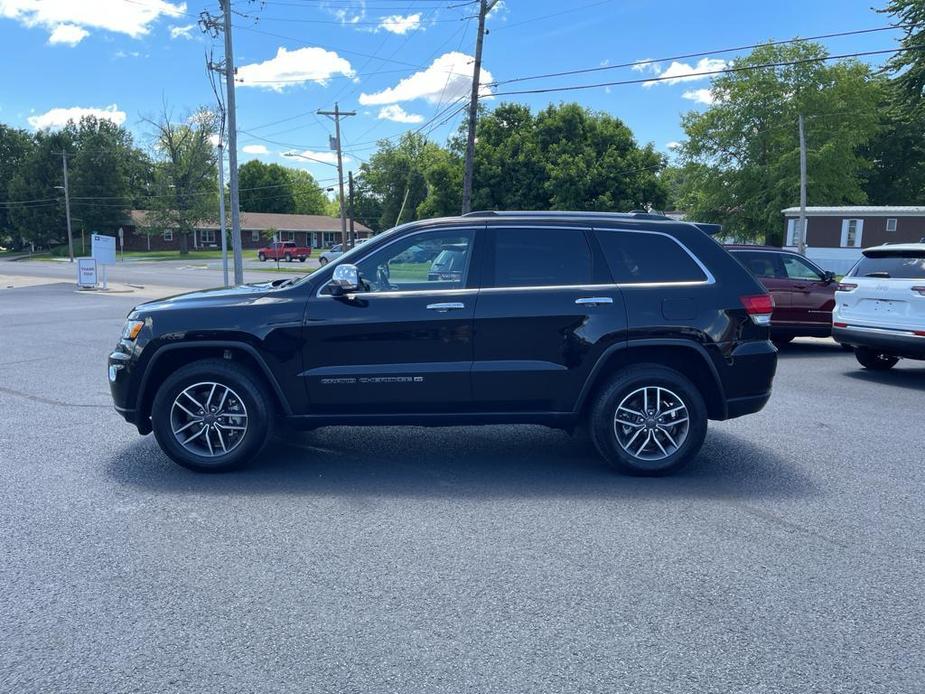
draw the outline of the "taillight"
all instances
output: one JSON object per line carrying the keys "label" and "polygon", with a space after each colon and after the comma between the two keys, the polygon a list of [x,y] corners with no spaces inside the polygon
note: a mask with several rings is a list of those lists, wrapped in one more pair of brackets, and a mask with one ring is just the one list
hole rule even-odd
{"label": "taillight", "polygon": [[754,323],[765,326],[769,325],[774,306],[773,298],[768,294],[760,294],[756,295],[747,295],[739,297],[741,302]]}
{"label": "taillight", "polygon": [[914,286],[911,288],[913,292],[916,292],[921,295],[925,296],[925,286]]}
{"label": "taillight", "polygon": [[833,326],[837,328],[847,328],[849,324],[842,322],[833,322]]}
{"label": "taillight", "polygon": [[838,283],[836,286],[836,291],[842,291],[847,292],[852,291],[856,289],[858,285],[853,283]]}

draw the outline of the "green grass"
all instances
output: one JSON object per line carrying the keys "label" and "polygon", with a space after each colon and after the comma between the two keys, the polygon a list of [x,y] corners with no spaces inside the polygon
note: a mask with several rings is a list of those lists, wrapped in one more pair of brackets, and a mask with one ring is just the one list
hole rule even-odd
{"label": "green grass", "polygon": [[319,268],[306,267],[301,264],[296,265],[287,263],[281,266],[277,269],[274,262],[272,266],[256,268],[247,268],[246,272],[250,273],[257,272],[276,273],[292,275],[305,275],[310,274]]}

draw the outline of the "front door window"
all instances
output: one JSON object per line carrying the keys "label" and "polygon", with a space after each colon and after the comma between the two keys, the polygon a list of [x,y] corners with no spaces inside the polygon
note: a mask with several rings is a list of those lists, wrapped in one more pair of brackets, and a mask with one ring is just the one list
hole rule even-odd
{"label": "front door window", "polygon": [[370,292],[424,291],[465,288],[471,261],[473,232],[469,230],[447,230],[439,233],[418,234],[390,244],[358,262],[357,266],[365,289]]}

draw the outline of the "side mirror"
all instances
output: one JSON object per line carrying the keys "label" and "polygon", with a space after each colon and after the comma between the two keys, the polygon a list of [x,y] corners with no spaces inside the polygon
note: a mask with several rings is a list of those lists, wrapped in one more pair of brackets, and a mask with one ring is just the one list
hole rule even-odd
{"label": "side mirror", "polygon": [[823,274],[823,280],[826,284],[830,284],[835,280],[836,276],[834,272],[830,271],[825,271]]}
{"label": "side mirror", "polygon": [[328,285],[333,295],[338,296],[358,291],[360,287],[359,272],[357,266],[350,264],[340,264],[334,267],[333,275]]}

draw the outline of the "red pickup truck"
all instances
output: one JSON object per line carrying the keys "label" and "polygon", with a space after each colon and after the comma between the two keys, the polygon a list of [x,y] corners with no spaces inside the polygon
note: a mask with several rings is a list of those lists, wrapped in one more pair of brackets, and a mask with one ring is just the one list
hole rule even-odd
{"label": "red pickup truck", "polygon": [[258,249],[258,258],[262,263],[269,259],[276,260],[284,260],[291,263],[295,258],[304,263],[311,253],[311,247],[296,246],[295,242],[287,241],[289,242],[272,242],[266,247]]}

